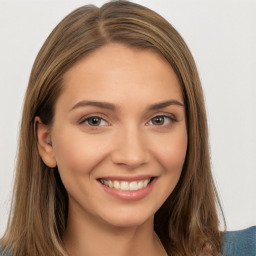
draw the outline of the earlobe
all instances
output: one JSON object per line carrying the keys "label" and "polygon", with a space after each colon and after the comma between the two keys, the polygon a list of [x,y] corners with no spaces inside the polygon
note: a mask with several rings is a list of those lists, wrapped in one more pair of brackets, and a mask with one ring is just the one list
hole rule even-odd
{"label": "earlobe", "polygon": [[53,150],[52,142],[51,139],[51,135],[49,126],[45,125],[37,115],[34,120],[34,132],[37,139],[37,147],[40,155],[43,161],[48,167],[52,168],[56,167],[57,164]]}

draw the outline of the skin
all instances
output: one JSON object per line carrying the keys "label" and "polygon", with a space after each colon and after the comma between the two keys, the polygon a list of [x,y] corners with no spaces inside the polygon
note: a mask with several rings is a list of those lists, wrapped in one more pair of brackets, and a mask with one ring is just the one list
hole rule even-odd
{"label": "skin", "polygon": [[[64,238],[64,243],[70,255],[105,255],[118,256],[139,255],[160,256],[166,254],[160,242],[153,229],[154,215],[173,190],[179,180],[186,154],[187,146],[187,136],[185,111],[181,88],[177,77],[168,62],[161,56],[153,50],[143,50],[112,43],[97,50],[74,65],[64,76],[64,89],[56,103],[54,121],[50,128],[44,124],[36,117],[39,152],[44,162],[51,167],[58,166],[61,178],[69,196],[69,208],[67,228]],[[98,179],[110,176],[119,177],[135,177],[139,175],[147,175],[156,177],[151,190],[146,196],[139,200],[126,201],[106,193]],[[105,102],[114,105],[110,108],[84,104],[85,101]],[[149,109],[152,105],[171,100],[173,104],[153,109]],[[97,116],[96,125],[92,121],[91,116]]]}

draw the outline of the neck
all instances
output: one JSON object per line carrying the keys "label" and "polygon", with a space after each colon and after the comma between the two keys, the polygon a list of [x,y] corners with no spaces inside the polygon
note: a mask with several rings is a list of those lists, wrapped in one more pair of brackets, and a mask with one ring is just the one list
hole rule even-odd
{"label": "neck", "polygon": [[153,217],[141,225],[134,227],[115,227],[101,220],[94,221],[92,217],[81,218],[73,215],[69,212],[66,232],[65,233],[63,239],[66,249],[70,256],[78,256],[85,255],[96,256],[100,255],[109,256],[126,256],[130,255],[137,256],[141,255],[154,256],[165,256],[167,255],[159,239],[155,233],[153,227],[154,218]]}

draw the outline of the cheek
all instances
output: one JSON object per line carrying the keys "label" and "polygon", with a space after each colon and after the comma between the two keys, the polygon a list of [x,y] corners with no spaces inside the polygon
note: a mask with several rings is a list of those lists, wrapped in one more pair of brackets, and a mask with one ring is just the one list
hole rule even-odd
{"label": "cheek", "polygon": [[172,143],[169,143],[165,142],[166,144],[163,150],[158,155],[158,159],[164,170],[164,172],[161,178],[162,182],[162,187],[158,190],[161,192],[159,193],[163,195],[163,200],[164,202],[167,198],[173,191],[179,180],[183,167],[186,155],[187,147],[187,138],[185,135],[184,137],[176,138],[172,140]]}
{"label": "cheek", "polygon": [[[62,172],[79,175],[83,175],[91,172],[93,168],[105,158],[108,152],[108,143],[99,136],[89,136],[85,134],[80,131],[75,131],[71,128],[67,129],[55,134],[53,142],[53,148],[57,163],[60,173]],[[103,140],[106,143],[102,143]]]}
{"label": "cheek", "polygon": [[86,193],[89,193],[88,188],[92,186],[94,181],[93,177],[94,173],[93,171],[105,156],[106,148],[103,148],[98,140],[93,140],[81,133],[76,132],[72,132],[67,129],[55,134],[53,142],[54,153],[55,155],[60,176],[64,186],[68,193],[72,198],[80,198],[81,191],[86,191]]}
{"label": "cheek", "polygon": [[161,186],[159,189],[160,194],[163,195],[162,201],[165,201],[170,194],[171,194],[178,182],[182,171],[186,155],[187,147],[187,134],[185,129],[178,132],[170,136],[166,136],[164,140],[159,141],[158,147],[155,152],[155,155],[158,162],[163,168],[163,172],[160,178],[161,182]]}
{"label": "cheek", "polygon": [[157,157],[160,163],[164,168],[166,171],[175,174],[175,173],[180,174],[181,171],[185,160],[187,149],[187,134],[185,130],[179,133],[164,139],[161,143],[156,151]]}

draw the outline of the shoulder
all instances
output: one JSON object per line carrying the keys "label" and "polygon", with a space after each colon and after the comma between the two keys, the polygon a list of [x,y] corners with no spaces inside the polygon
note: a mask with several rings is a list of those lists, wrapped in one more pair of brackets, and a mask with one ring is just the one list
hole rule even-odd
{"label": "shoulder", "polygon": [[223,241],[224,255],[227,256],[239,256],[243,255],[250,256],[256,256],[256,226],[254,226],[243,230],[235,231],[229,231],[224,233]]}

